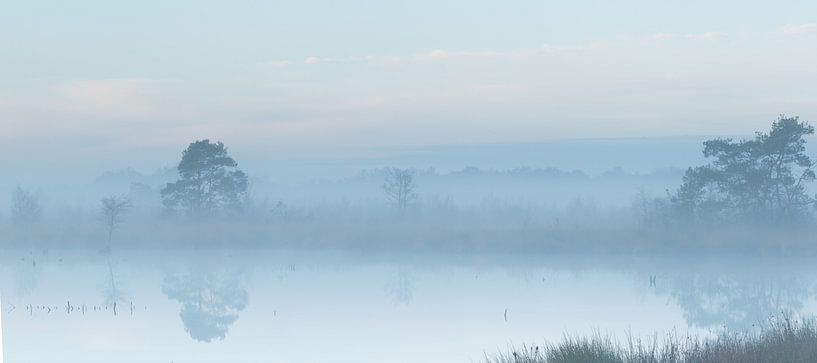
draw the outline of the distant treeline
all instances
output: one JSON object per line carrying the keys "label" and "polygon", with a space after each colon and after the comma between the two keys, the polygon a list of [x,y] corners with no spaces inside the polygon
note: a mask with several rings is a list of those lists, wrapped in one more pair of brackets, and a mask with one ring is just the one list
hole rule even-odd
{"label": "distant treeline", "polygon": [[[462,177],[484,177],[537,178],[576,181],[591,180],[606,180],[619,179],[681,177],[685,170],[676,168],[657,169],[646,173],[632,172],[620,167],[615,167],[599,174],[593,175],[581,170],[566,170],[550,167],[542,168],[520,167],[508,169],[484,169],[474,166],[469,166],[459,170],[444,172],[439,171],[434,168],[409,168],[417,177],[424,178],[438,177],[442,178],[449,177],[453,178]],[[355,178],[366,179],[381,179],[386,175],[389,168],[362,169]]]}
{"label": "distant treeline", "polygon": [[553,168],[482,169],[474,167],[442,172],[430,168],[420,169],[395,167],[368,169],[346,179],[318,180],[296,187],[256,179],[239,168],[223,143],[200,139],[186,148],[175,171],[163,170],[149,177],[130,169],[102,174],[96,183],[117,185],[127,191],[102,195],[91,199],[93,207],[64,206],[46,215],[40,192],[18,187],[13,191],[7,223],[2,223],[4,244],[17,246],[62,238],[66,244],[94,245],[98,240],[108,247],[145,245],[203,245],[318,246],[419,249],[549,251],[559,250],[612,251],[651,250],[676,246],[740,245],[731,240],[796,238],[817,227],[814,211],[817,200],[810,188],[815,179],[812,159],[807,155],[805,136],[815,133],[813,127],[797,118],[781,116],[772,123],[771,130],[746,140],[715,139],[704,142],[703,154],[712,162],[684,170],[668,169],[639,174],[616,168],[596,175]]}

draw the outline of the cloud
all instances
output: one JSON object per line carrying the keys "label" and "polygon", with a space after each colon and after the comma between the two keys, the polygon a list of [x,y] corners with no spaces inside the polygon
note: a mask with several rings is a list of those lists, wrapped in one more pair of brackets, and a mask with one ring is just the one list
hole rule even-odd
{"label": "cloud", "polygon": [[694,37],[698,39],[715,39],[728,37],[726,33],[718,32],[704,32],[706,33],[697,34],[697,35],[693,34],[693,38]]}
{"label": "cloud", "polygon": [[274,60],[276,61],[271,61],[262,63],[262,66],[266,66],[274,68],[284,68],[292,65],[293,63],[292,61],[288,60]]}
{"label": "cloud", "polygon": [[[435,49],[428,52],[399,55],[380,55],[376,54],[358,55],[352,55],[338,58],[330,57],[309,56],[298,62],[294,62],[290,60],[277,60],[259,63],[259,65],[274,68],[283,68],[299,64],[311,66],[323,64],[358,64],[381,65],[392,65],[406,63],[417,63],[442,61],[454,59],[483,58],[502,56],[502,53],[490,51],[449,51],[441,49]],[[532,53],[534,50],[526,50],[525,53]]]}
{"label": "cloud", "polygon": [[277,68],[287,67],[298,63],[305,65],[336,64],[365,64],[379,66],[406,64],[439,62],[446,61],[480,59],[494,59],[523,60],[558,54],[573,53],[580,51],[607,49],[618,46],[635,44],[642,41],[695,40],[711,40],[727,38],[728,34],[723,32],[711,31],[710,32],[681,34],[673,33],[658,33],[643,37],[632,37],[616,38],[569,46],[561,46],[545,45],[532,47],[501,50],[455,50],[435,49],[425,52],[409,54],[393,55],[376,54],[352,55],[341,57],[330,57],[310,56],[297,63],[289,60],[280,60],[263,63]]}
{"label": "cloud", "polygon": [[644,41],[683,40],[712,40],[728,38],[728,34],[723,32],[711,31],[710,32],[681,34],[673,33],[659,33],[643,37],[621,37],[596,41],[582,44],[557,46],[548,44],[524,48],[497,50],[453,50],[435,49],[428,52],[403,55],[388,56],[380,55],[351,56],[344,59],[348,62],[364,62],[373,64],[398,63],[413,63],[461,60],[495,59],[504,60],[525,60],[562,54],[573,54],[577,52],[594,51],[609,51],[613,48],[630,46],[640,44]]}
{"label": "cloud", "polygon": [[434,50],[433,50],[427,54],[420,57],[417,59],[426,60],[443,60],[448,59],[451,57],[450,53],[445,51],[445,50],[440,49],[436,49]]}
{"label": "cloud", "polygon": [[81,130],[85,133],[100,133],[105,130],[120,129],[130,129],[136,121],[142,126],[150,125],[161,128],[167,121],[184,122],[194,119],[198,111],[193,110],[190,100],[184,100],[172,81],[149,79],[117,78],[74,81],[47,86],[28,93],[22,93],[0,100],[0,126],[6,131],[0,136],[13,137],[24,135],[36,135],[57,134]]}
{"label": "cloud", "polygon": [[101,80],[89,80],[74,82],[56,87],[57,97],[55,101],[56,108],[64,113],[92,116],[104,115],[113,119],[143,117],[155,113],[159,107],[158,103],[161,103],[161,96],[158,91],[159,81],[139,79],[105,79]]}
{"label": "cloud", "polygon": [[310,56],[306,58],[305,58],[303,62],[304,64],[309,65],[313,65],[329,63],[333,63],[335,60],[332,58],[322,58],[314,56]]}
{"label": "cloud", "polygon": [[726,38],[728,35],[722,32],[710,31],[711,32],[697,33],[688,33],[684,34],[672,33],[658,33],[648,36],[647,39],[655,41],[660,41],[681,39],[700,40],[708,40]]}
{"label": "cloud", "polygon": [[[781,43],[778,28],[760,33],[720,32],[648,34],[612,37],[574,44],[550,44],[516,48],[476,49],[434,49],[394,54],[307,54],[255,64],[258,77],[227,78],[222,74],[203,74],[191,83],[154,79],[94,79],[33,88],[24,93],[8,90],[5,100],[0,93],[0,138],[23,140],[21,133],[38,137],[41,132],[66,136],[81,133],[120,143],[124,138],[168,143],[194,135],[226,135],[233,139],[274,139],[276,143],[396,142],[399,138],[386,135],[381,138],[357,136],[376,130],[416,128],[415,142],[435,141],[431,135],[441,127],[470,129],[490,140],[493,132],[502,129],[508,138],[576,136],[567,129],[550,133],[558,118],[594,120],[638,120],[643,127],[611,128],[603,132],[636,133],[689,132],[651,124],[651,120],[696,118],[698,113],[724,115],[787,111],[813,115],[815,91],[808,87],[817,76],[813,66],[817,52],[808,46],[811,37],[797,37]],[[317,77],[310,71],[329,63],[331,69]],[[774,55],[758,54],[757,49],[776,49]],[[516,127],[499,128],[504,122],[516,122]],[[344,141],[331,135],[340,132],[349,138]],[[810,26],[797,26],[797,33],[807,32]],[[701,122],[699,130],[710,130]],[[768,89],[780,90],[770,96]]]}
{"label": "cloud", "polygon": [[809,34],[817,34],[817,23],[805,23],[807,24],[791,25],[787,25],[781,28],[780,28],[779,32],[785,35],[793,36]]}

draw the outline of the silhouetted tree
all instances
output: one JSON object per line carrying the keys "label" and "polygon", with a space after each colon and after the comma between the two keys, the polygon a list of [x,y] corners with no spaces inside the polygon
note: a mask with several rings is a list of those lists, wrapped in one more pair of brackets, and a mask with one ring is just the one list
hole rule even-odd
{"label": "silhouetted tree", "polygon": [[109,196],[101,199],[101,207],[100,212],[102,220],[106,228],[108,235],[108,247],[110,247],[113,233],[117,226],[123,222],[123,215],[131,206],[130,200],[125,197],[119,196]]}
{"label": "silhouetted tree", "polygon": [[413,201],[416,197],[416,185],[413,179],[413,174],[410,169],[388,168],[386,171],[386,178],[382,187],[388,200],[393,204],[401,211],[405,210],[409,203]]}
{"label": "silhouetted tree", "polygon": [[173,209],[181,208],[191,213],[202,213],[211,212],[231,206],[237,206],[245,195],[248,185],[248,179],[245,173],[237,168],[237,164],[227,153],[226,147],[220,142],[212,143],[208,140],[201,140],[190,144],[182,155],[182,159],[177,168],[180,176],[179,180],[173,183],[168,183],[161,191],[164,206]]}
{"label": "silhouetted tree", "polygon": [[683,184],[671,198],[673,205],[685,216],[693,219],[719,221],[745,218],[775,222],[796,220],[805,216],[809,206],[815,205],[815,198],[806,193],[806,184],[815,180],[814,163],[805,153],[805,136],[814,134],[814,128],[797,117],[780,116],[772,125],[771,131],[767,133],[758,132],[753,140],[714,139],[704,142],[704,157],[715,158],[710,164],[688,169],[683,178]]}
{"label": "silhouetted tree", "polygon": [[42,208],[39,201],[39,195],[31,191],[25,189],[18,185],[12,193],[11,217],[13,222],[18,223],[30,223],[38,221],[42,215]]}

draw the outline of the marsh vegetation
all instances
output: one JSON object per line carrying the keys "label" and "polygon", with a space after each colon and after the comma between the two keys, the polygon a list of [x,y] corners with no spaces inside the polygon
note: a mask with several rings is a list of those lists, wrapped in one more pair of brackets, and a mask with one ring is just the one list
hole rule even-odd
{"label": "marsh vegetation", "polygon": [[[73,203],[57,202],[59,193],[16,186],[10,199],[9,216],[0,225],[0,242],[4,247],[99,248],[183,248],[204,247],[333,248],[387,250],[544,253],[563,252],[588,253],[665,253],[707,251],[737,253],[816,253],[812,236],[817,232],[813,163],[806,146],[815,128],[796,117],[779,116],[767,131],[746,139],[717,138],[703,142],[703,155],[709,163],[688,168],[636,173],[614,168],[596,175],[553,168],[482,169],[474,167],[445,171],[412,167],[377,167],[345,178],[314,180],[298,185],[282,185],[244,172],[223,143],[203,140],[189,144],[176,167],[148,177],[129,169],[103,175],[86,198]],[[102,199],[104,223],[98,224],[96,201]]]}
{"label": "marsh vegetation", "polygon": [[672,333],[661,337],[641,338],[629,336],[622,340],[598,334],[590,336],[567,336],[559,343],[547,343],[541,346],[522,346],[507,353],[500,353],[486,358],[485,363],[751,363],[779,362],[798,363],[808,363],[817,361],[817,327],[813,318],[794,318],[783,315],[759,323],[753,330],[740,332],[730,331],[723,332],[715,337],[682,336]]}

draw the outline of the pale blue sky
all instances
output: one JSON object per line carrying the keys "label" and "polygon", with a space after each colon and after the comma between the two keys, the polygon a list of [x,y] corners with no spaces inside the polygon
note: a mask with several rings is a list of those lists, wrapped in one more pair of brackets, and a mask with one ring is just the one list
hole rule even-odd
{"label": "pale blue sky", "polygon": [[285,148],[357,145],[369,146],[532,141],[560,138],[740,134],[765,126],[779,113],[798,114],[813,121],[817,118],[817,1],[401,1],[26,1],[7,1],[0,12],[0,139],[14,150],[26,150],[35,140],[92,153],[151,147],[174,151],[191,140],[208,137],[239,145],[272,145]]}
{"label": "pale blue sky", "polygon": [[695,33],[737,31],[772,31],[783,25],[817,22],[817,4],[813,1],[522,1],[327,1],[108,1],[48,1],[8,1],[0,14],[0,39],[4,45],[3,68],[25,83],[34,79],[84,79],[88,78],[204,76],[200,71],[224,77],[220,72],[236,72],[252,63],[281,58],[303,58],[316,55],[339,57],[364,54],[400,54],[425,52],[434,49],[469,50],[507,50],[549,44],[571,45],[621,35],[639,35],[659,33]]}

